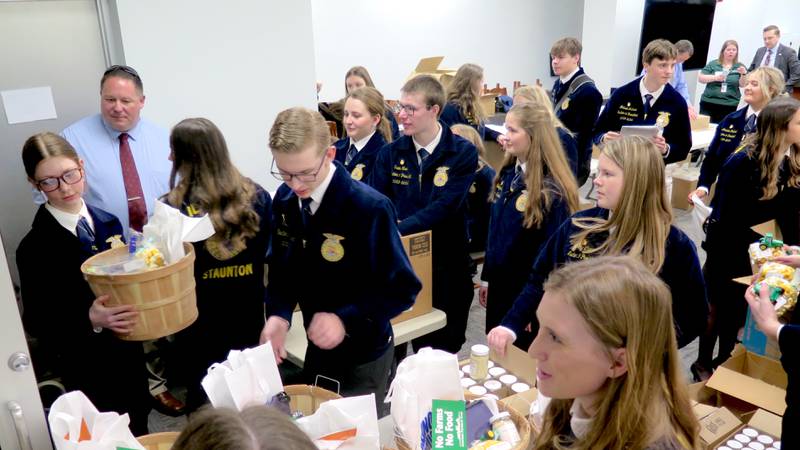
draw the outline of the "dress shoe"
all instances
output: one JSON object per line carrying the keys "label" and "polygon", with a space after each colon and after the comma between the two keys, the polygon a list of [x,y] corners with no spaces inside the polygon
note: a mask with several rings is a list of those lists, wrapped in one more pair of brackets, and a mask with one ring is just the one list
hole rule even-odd
{"label": "dress shoe", "polygon": [[170,416],[175,417],[183,415],[185,412],[186,407],[184,403],[169,392],[169,391],[165,391],[152,397],[153,399],[154,408],[161,413]]}
{"label": "dress shoe", "polygon": [[713,372],[700,364],[695,362],[690,365],[690,370],[693,376],[695,382],[699,382],[708,380]]}

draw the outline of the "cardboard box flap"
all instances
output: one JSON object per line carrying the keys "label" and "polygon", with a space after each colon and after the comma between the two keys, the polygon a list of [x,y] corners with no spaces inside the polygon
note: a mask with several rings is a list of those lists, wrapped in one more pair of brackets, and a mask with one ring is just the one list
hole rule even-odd
{"label": "cardboard box flap", "polygon": [[700,420],[700,428],[699,437],[710,447],[712,447],[721,441],[740,426],[741,422],[731,411],[724,407],[717,409],[713,412]]}
{"label": "cardboard box flap", "polygon": [[512,345],[509,345],[505,355],[501,357],[492,350],[490,353],[490,359],[500,366],[504,368],[510,373],[516,375],[519,381],[529,384],[533,388],[536,383],[536,360],[530,357],[527,353]]}
{"label": "cardboard box flap", "polygon": [[415,69],[414,68],[415,72],[422,73],[430,73],[436,71],[443,60],[445,56],[436,56],[434,57],[429,57],[420,59]]}
{"label": "cardboard box flap", "polygon": [[693,400],[691,402],[693,411],[698,420],[701,420],[717,410],[718,408],[714,406],[706,405],[708,404],[699,403]]}
{"label": "cardboard box flap", "polygon": [[738,345],[731,357],[717,369],[708,381],[706,386],[722,393],[777,414],[782,415],[786,409],[785,398],[786,375],[779,362],[746,351]]}
{"label": "cardboard box flap", "polygon": [[767,233],[772,233],[775,239],[782,240],[782,233],[779,226],[776,221],[772,220],[756,225],[752,226],[751,229],[763,237]]}
{"label": "cardboard box flap", "polygon": [[782,417],[771,413],[762,409],[758,409],[748,422],[749,425],[757,429],[777,437],[781,436],[782,428]]}
{"label": "cardboard box flap", "polygon": [[519,413],[521,415],[525,417],[529,415],[531,404],[535,401],[538,396],[538,391],[534,388],[530,389],[530,390],[504,398],[502,402]]}

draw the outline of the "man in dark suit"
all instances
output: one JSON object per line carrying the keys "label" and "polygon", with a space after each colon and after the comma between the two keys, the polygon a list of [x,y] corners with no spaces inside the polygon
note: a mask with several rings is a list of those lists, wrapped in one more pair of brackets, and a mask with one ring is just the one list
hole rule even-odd
{"label": "man in dark suit", "polygon": [[774,25],[769,25],[763,29],[763,38],[765,46],[758,49],[748,70],[752,71],[756,68],[762,66],[769,66],[774,67],[782,72],[786,81],[786,92],[792,93],[794,85],[800,82],[800,62],[798,59],[797,52],[793,49],[780,43],[780,31],[778,27]]}

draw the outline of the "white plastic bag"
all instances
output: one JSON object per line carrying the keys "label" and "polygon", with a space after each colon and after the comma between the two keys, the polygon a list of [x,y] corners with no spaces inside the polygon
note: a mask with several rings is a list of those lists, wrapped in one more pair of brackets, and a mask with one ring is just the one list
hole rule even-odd
{"label": "white plastic bag", "polygon": [[[62,395],[52,404],[48,417],[52,439],[57,450],[113,450],[119,447],[138,450],[145,450],[132,434],[128,426],[130,421],[128,414],[119,414],[115,412],[99,412],[87,397],[80,391],[72,391]],[[80,440],[88,435],[89,439],[85,440]]]}
{"label": "white plastic bag", "polygon": [[[320,450],[351,450],[374,449],[380,448],[380,439],[374,394],[325,401],[313,415],[298,419],[296,423],[314,442]],[[339,433],[355,429],[355,436],[342,439],[320,439],[335,433]]]}
{"label": "white plastic bag", "polygon": [[252,404],[265,404],[275,395],[283,391],[283,387],[271,344],[268,342],[257,347],[241,351],[233,350],[229,353],[228,358],[225,362],[212,364],[201,384],[214,407],[226,407],[235,409],[239,411]]}
{"label": "white plastic bag", "polygon": [[691,196],[691,199],[694,206],[692,213],[692,215],[696,222],[699,226],[702,231],[703,225],[705,221],[710,215],[712,211],[712,208],[706,205],[694,192]]}
{"label": "white plastic bag", "polygon": [[432,409],[432,399],[449,400],[464,400],[464,394],[460,381],[458,361],[456,355],[427,347],[403,360],[397,367],[397,372],[385,401],[391,403],[391,414],[394,420],[396,429],[404,440],[415,449],[420,449],[421,423]]}
{"label": "white plastic bag", "polygon": [[155,201],[154,212],[142,229],[144,239],[153,239],[163,251],[167,264],[171,264],[176,262],[185,255],[183,248],[183,242],[197,242],[208,238],[214,235],[215,231],[208,215],[196,218],[186,216],[176,209],[160,201]]}

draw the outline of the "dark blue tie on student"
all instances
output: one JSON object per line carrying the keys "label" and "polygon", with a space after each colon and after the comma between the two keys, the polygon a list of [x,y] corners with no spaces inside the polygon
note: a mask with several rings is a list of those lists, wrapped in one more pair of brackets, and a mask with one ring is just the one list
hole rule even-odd
{"label": "dark blue tie on student", "polygon": [[312,216],[311,203],[314,200],[310,197],[301,199],[302,208],[301,215],[303,222],[304,229],[306,228],[311,216]]}
{"label": "dark blue tie on student", "polygon": [[644,98],[645,98],[644,106],[643,111],[644,109],[644,116],[646,120],[652,105],[651,104],[652,98],[653,100],[653,95],[649,94],[645,94]]}
{"label": "dark blue tie on student", "polygon": [[81,243],[82,247],[87,251],[93,253],[93,248],[95,237],[94,232],[85,217],[81,216],[78,222],[76,229],[76,233],[78,238]]}
{"label": "dark blue tie on student", "polygon": [[430,153],[424,148],[420,148],[418,152],[418,154],[420,158],[420,162],[423,162],[426,158],[430,156]]}
{"label": "dark blue tie on student", "polygon": [[745,134],[755,132],[756,130],[756,122],[757,118],[756,114],[751,114],[751,115],[747,120],[744,128],[744,132]]}
{"label": "dark blue tie on student", "polygon": [[348,166],[355,157],[357,155],[358,151],[355,145],[353,144],[352,143],[346,154],[345,165]]}
{"label": "dark blue tie on student", "polygon": [[524,173],[522,169],[522,166],[518,165],[515,171],[515,176],[512,181],[511,190],[516,191],[525,189]]}

